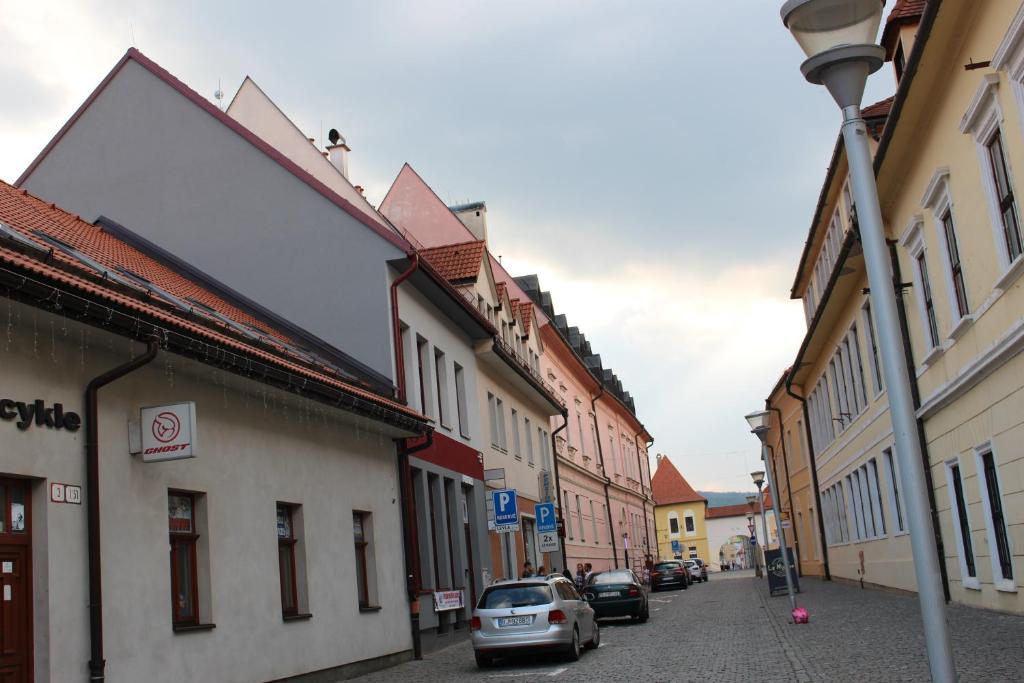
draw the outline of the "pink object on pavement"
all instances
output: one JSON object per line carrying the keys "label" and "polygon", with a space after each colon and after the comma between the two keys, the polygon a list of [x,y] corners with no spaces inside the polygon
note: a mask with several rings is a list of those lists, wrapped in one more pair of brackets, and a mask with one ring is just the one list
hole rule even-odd
{"label": "pink object on pavement", "polygon": [[805,624],[809,622],[809,613],[805,608],[801,607],[797,607],[792,610],[792,616],[794,624]]}

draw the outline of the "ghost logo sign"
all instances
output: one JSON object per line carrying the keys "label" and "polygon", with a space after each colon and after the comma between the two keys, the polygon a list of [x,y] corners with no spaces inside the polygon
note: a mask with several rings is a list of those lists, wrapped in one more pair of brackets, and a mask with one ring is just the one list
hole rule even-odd
{"label": "ghost logo sign", "polygon": [[174,413],[165,411],[160,413],[153,419],[151,428],[154,438],[163,443],[167,443],[176,439],[180,431],[180,422],[178,417]]}
{"label": "ghost logo sign", "polygon": [[80,428],[82,421],[80,416],[73,412],[65,412],[62,403],[54,403],[51,407],[47,407],[44,400],[38,399],[31,402],[15,401],[11,399],[0,399],[0,419],[7,421],[15,421],[18,428],[23,431],[28,430],[32,425],[53,429],[74,432]]}

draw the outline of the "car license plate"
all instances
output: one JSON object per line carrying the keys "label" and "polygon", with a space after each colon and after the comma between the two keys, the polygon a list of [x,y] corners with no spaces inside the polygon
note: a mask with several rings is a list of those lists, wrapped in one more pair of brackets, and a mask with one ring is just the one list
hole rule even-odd
{"label": "car license plate", "polygon": [[501,627],[513,626],[528,625],[532,623],[532,616],[518,616],[514,617],[499,618],[497,621],[498,626]]}
{"label": "car license plate", "polygon": [[619,596],[619,592],[615,591],[616,592],[602,592],[598,594],[599,599],[600,598],[613,597],[617,597]]}

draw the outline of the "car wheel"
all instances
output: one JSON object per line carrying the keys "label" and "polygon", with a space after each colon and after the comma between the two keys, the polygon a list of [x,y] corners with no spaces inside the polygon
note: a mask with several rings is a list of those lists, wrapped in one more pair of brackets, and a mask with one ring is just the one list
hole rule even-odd
{"label": "car wheel", "polygon": [[688,583],[685,579],[682,582],[682,587],[681,585],[682,590],[684,590],[688,589],[689,584]]}
{"label": "car wheel", "polygon": [[578,626],[574,626],[572,635],[572,639],[567,652],[566,657],[568,661],[579,661],[581,650]]}
{"label": "car wheel", "polygon": [[595,618],[593,629],[593,633],[592,638],[586,646],[586,649],[597,649],[600,645],[600,631],[598,623]]}
{"label": "car wheel", "polygon": [[478,652],[476,652],[475,657],[476,663],[479,668],[486,668],[490,667],[494,659],[489,655]]}

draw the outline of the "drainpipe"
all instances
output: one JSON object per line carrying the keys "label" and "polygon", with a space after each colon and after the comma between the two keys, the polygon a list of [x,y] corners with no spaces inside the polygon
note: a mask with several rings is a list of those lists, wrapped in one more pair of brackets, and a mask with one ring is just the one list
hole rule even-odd
{"label": "drainpipe", "polygon": [[609,535],[612,547],[614,568],[618,569],[617,547],[614,530],[612,512],[610,503],[609,486],[610,480],[608,477],[603,457],[603,449],[601,443],[600,430],[600,426],[597,420],[596,403],[604,393],[604,388],[603,384],[599,384],[599,391],[597,395],[593,397],[591,403],[597,442],[597,446],[603,481],[604,494],[606,502],[606,513],[608,524]]}
{"label": "drainpipe", "polygon": [[817,517],[819,544],[822,554],[824,579],[830,581],[831,577],[827,546],[823,521],[823,513],[822,509],[816,458],[814,450],[814,444],[810,426],[810,417],[806,399],[792,391],[792,373],[787,378],[785,383],[786,393],[801,404],[802,409],[804,429],[807,446],[809,451],[808,458],[810,465]]}
{"label": "drainpipe", "polygon": [[634,441],[637,448],[637,460],[639,476],[640,476],[642,505],[644,521],[645,541],[647,549],[649,555],[651,548],[649,530],[647,523],[646,510],[646,496],[643,492],[643,471],[642,462],[640,456],[640,446],[639,437],[642,432],[638,432],[634,437]]}
{"label": "drainpipe", "polygon": [[90,681],[105,681],[105,665],[103,645],[102,604],[102,568],[100,535],[99,454],[98,391],[103,387],[151,362],[158,355],[159,341],[154,337],[148,343],[146,352],[137,358],[97,376],[88,383],[85,395],[86,431],[86,481],[88,548],[89,611],[91,654],[89,663]]}
{"label": "drainpipe", "polygon": [[[893,284],[897,292],[896,303],[902,341],[906,354],[906,361],[910,384],[913,405],[915,412],[921,407],[919,386],[914,362],[905,306],[902,294],[903,289],[901,272],[895,241],[886,240],[889,247],[893,276]],[[945,559],[944,545],[939,522],[928,447],[923,420],[918,417],[915,421],[921,450],[933,528],[945,600],[947,604],[951,600],[948,574]]]}
{"label": "drainpipe", "polygon": [[417,251],[410,255],[412,262],[409,268],[398,276],[391,284],[391,308],[393,339],[393,345],[395,350],[396,370],[396,383],[398,390],[398,401],[403,404],[407,402],[403,343],[400,325],[397,287],[414,273],[419,268],[419,255]]}
{"label": "drainpipe", "polygon": [[652,503],[652,519],[655,535],[655,549],[654,559],[656,563],[660,558],[660,548],[658,544],[658,536],[656,508],[656,502],[653,498],[652,476],[650,471],[649,460],[649,454],[654,442],[653,436],[646,444],[647,468],[648,480],[649,486],[652,490],[650,495]]}
{"label": "drainpipe", "polygon": [[[563,503],[562,490],[560,484],[560,480],[558,462],[558,453],[556,447],[556,437],[558,433],[567,428],[568,422],[568,410],[566,407],[561,414],[563,419],[563,424],[552,432],[550,436],[552,452],[554,453],[553,464],[555,478],[556,494],[556,500],[559,501],[558,509],[563,511]],[[568,569],[567,556],[565,540],[564,534],[561,541],[563,569]],[[563,530],[565,527],[565,516],[561,515],[563,523]]]}
{"label": "drainpipe", "polygon": [[[766,400],[766,406],[768,410],[776,413],[778,417],[778,422],[780,430],[780,441],[783,458],[784,470],[787,486],[787,495],[789,502],[792,530],[793,528],[793,540],[796,566],[798,571],[798,576],[803,577],[799,549],[799,536],[796,523],[795,512],[792,495],[792,482],[788,465],[788,454],[782,426],[782,415],[780,410],[772,406],[770,402]],[[780,481],[776,478],[776,482]]]}
{"label": "drainpipe", "polygon": [[420,575],[418,535],[412,487],[412,476],[409,455],[433,446],[433,429],[426,433],[426,441],[422,444],[409,447],[409,439],[397,440],[401,506],[401,513],[404,535],[404,551],[414,658],[418,660],[422,659],[419,605]]}

